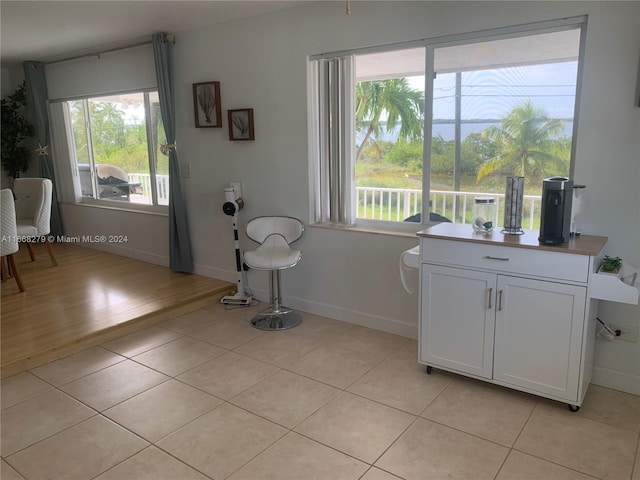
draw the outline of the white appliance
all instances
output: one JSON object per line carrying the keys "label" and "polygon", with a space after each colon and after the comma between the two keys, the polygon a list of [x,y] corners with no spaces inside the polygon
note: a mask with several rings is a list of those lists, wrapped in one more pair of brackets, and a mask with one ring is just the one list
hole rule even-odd
{"label": "white appliance", "polygon": [[225,202],[222,207],[223,211],[226,215],[232,216],[232,222],[234,237],[236,266],[237,274],[237,289],[235,295],[224,296],[221,300],[221,304],[246,306],[250,305],[253,297],[247,293],[244,281],[242,263],[242,258],[240,250],[237,222],[237,216],[239,212],[244,206],[244,201],[241,196],[240,183],[233,183],[224,189],[225,195]]}
{"label": "white appliance", "polygon": [[419,245],[403,252],[400,257],[399,265],[401,282],[402,282],[403,286],[408,293],[412,294],[416,292],[418,285],[418,279],[420,260]]}

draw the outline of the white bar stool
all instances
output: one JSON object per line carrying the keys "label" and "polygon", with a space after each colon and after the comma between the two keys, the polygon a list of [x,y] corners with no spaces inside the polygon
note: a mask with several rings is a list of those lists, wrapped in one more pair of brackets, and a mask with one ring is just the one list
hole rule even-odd
{"label": "white bar stool", "polygon": [[299,262],[302,256],[300,250],[293,250],[289,245],[301,237],[304,231],[304,226],[300,220],[291,217],[279,216],[256,217],[248,222],[246,228],[247,237],[261,245],[257,249],[244,253],[244,262],[252,269],[270,271],[269,283],[270,299],[270,307],[254,316],[251,322],[254,327],[264,330],[285,330],[299,325],[302,321],[302,315],[282,305],[281,292],[281,270],[293,267]]}

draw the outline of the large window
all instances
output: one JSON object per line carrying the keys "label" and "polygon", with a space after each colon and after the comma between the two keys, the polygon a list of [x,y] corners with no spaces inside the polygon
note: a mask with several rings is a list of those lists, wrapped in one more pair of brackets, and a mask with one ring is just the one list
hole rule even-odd
{"label": "large window", "polygon": [[82,197],[113,202],[152,205],[168,205],[168,157],[159,152],[159,145],[165,143],[157,91],[118,94],[68,101],[67,105],[73,138],[73,149],[81,189]]}
{"label": "large window", "polygon": [[[520,28],[508,28],[477,34],[461,35],[424,41],[352,52],[332,58],[330,54],[312,60],[313,105],[319,105],[312,122],[313,168],[316,186],[316,221],[382,226],[383,221],[394,229],[407,222],[448,221],[470,224],[474,197],[492,195],[501,208],[506,176],[525,176],[524,228],[538,229],[542,180],[549,176],[572,176],[582,29],[585,19],[581,17]],[[335,207],[347,212],[337,220],[331,211]],[[337,58],[342,68],[330,68]],[[334,172],[346,172],[338,181]],[[502,225],[502,213],[500,209],[497,224]],[[343,190],[337,198],[338,184]],[[342,141],[348,145],[336,149]]]}

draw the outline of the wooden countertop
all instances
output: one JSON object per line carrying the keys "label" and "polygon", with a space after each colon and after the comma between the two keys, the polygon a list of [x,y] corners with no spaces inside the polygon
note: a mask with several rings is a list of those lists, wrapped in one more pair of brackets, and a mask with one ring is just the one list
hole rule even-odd
{"label": "wooden countertop", "polygon": [[581,235],[577,237],[572,237],[568,242],[558,245],[541,245],[538,239],[539,231],[527,230],[521,235],[502,234],[499,228],[494,229],[490,234],[486,234],[474,232],[471,225],[465,225],[443,222],[417,232],[418,237],[424,237],[485,244],[514,247],[593,256],[599,255],[609,238],[603,236]]}

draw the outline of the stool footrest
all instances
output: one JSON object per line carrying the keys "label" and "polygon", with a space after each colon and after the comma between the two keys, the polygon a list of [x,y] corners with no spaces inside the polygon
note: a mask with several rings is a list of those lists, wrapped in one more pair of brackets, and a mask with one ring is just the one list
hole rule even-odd
{"label": "stool footrest", "polygon": [[285,330],[299,325],[302,321],[302,316],[298,313],[285,307],[280,307],[276,312],[272,309],[268,309],[255,315],[251,320],[251,324],[256,328],[263,330]]}

